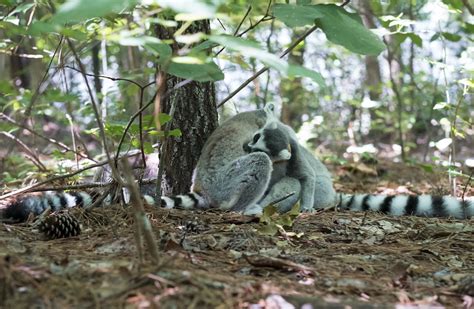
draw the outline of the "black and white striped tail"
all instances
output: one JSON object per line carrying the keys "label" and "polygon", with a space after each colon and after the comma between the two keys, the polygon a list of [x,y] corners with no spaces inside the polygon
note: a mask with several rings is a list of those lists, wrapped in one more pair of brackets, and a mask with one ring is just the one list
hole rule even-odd
{"label": "black and white striped tail", "polygon": [[66,193],[65,192],[49,191],[33,194],[27,194],[14,200],[6,206],[3,216],[9,218],[21,221],[25,221],[31,213],[33,215],[38,215],[45,211],[48,208],[55,211],[72,207],[88,207],[92,205],[97,195],[87,193],[82,191]]}
{"label": "black and white striped tail", "polygon": [[174,208],[183,209],[205,209],[209,208],[209,205],[202,196],[195,192],[192,192],[181,195],[171,196],[169,197],[165,196],[161,197],[161,207],[168,209]]}
{"label": "black and white striped tail", "polygon": [[413,195],[396,195],[392,196],[382,195],[360,194],[351,195],[340,193],[338,199],[338,207],[349,210],[360,211],[377,211],[395,216],[410,215],[432,217],[451,217],[459,219],[468,219],[474,216],[474,199],[467,199],[463,201],[451,196]]}

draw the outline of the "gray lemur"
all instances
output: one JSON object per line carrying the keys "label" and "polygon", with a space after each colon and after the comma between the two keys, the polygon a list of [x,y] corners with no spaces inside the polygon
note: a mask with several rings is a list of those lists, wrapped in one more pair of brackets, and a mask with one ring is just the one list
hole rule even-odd
{"label": "gray lemur", "polygon": [[[230,210],[250,215],[259,214],[270,198],[277,199],[295,191],[297,197],[299,193],[299,183],[294,179],[287,179],[277,163],[264,152],[255,152],[249,153],[244,146],[253,136],[255,132],[269,123],[280,123],[275,116],[273,104],[267,104],[263,110],[259,110],[241,113],[222,123],[211,135],[205,144],[194,172],[192,189],[190,193],[171,197],[162,197],[162,206],[166,208],[218,208],[224,210]],[[285,202],[294,204],[298,198],[290,198]],[[283,161],[288,160],[290,157],[282,157]]]}
{"label": "gray lemur", "polygon": [[[276,181],[285,177],[297,178],[301,185],[301,204],[304,211],[335,205],[343,209],[366,211],[378,211],[396,216],[405,215],[411,215],[435,217],[454,217],[460,219],[466,219],[474,216],[474,199],[459,200],[450,196],[435,196],[427,195],[411,196],[401,195],[389,196],[383,195],[334,193],[329,174],[325,166],[303,147],[299,145],[292,129],[278,122],[268,122],[264,127],[256,131],[252,140],[245,147],[248,152],[263,152],[268,154],[274,162],[274,173],[271,180]],[[277,168],[277,164],[281,164],[281,168]],[[315,192],[312,197],[310,192]],[[271,195],[267,194],[265,199]]]}
{"label": "gray lemur", "polygon": [[[261,207],[258,202],[263,198],[271,179],[272,169],[272,162],[266,153],[246,153],[241,145],[250,140],[255,132],[264,126],[270,119],[275,120],[273,104],[269,104],[263,109],[240,113],[221,124],[206,141],[194,172],[193,179],[192,192],[186,194],[169,197],[162,197],[161,206],[165,208],[217,208],[249,214],[261,213]],[[30,213],[37,215],[49,207],[53,210],[77,206],[89,207],[94,198],[91,194],[81,191],[68,193],[58,192],[51,192],[21,195],[8,205],[4,212],[7,217],[23,220],[27,218]],[[149,196],[145,198],[150,202]]]}
{"label": "gray lemur", "polygon": [[330,174],[326,167],[314,156],[308,150],[298,143],[296,135],[293,129],[277,120],[269,119],[265,126],[259,130],[254,134],[253,139],[244,146],[244,150],[251,153],[265,152],[272,160],[274,167],[268,192],[260,204],[265,205],[283,194],[281,192],[296,191],[294,199],[289,201],[284,200],[276,205],[280,212],[288,211],[299,197],[301,205],[301,210],[305,212],[311,211],[317,208],[322,208],[334,206],[336,202],[336,194],[334,190]]}
{"label": "gray lemur", "polygon": [[268,155],[261,153],[246,153],[241,146],[252,137],[254,132],[263,127],[269,118],[274,118],[273,112],[274,106],[270,104],[263,109],[240,113],[221,124],[211,135],[205,143],[195,169],[193,177],[192,192],[172,197],[162,197],[162,206],[166,208],[216,208],[244,213],[259,213],[258,201],[262,198],[268,186],[272,170],[272,163]]}

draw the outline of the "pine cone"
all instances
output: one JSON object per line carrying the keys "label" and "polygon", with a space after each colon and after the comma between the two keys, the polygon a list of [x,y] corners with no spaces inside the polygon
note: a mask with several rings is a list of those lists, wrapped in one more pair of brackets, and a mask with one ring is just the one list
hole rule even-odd
{"label": "pine cone", "polygon": [[48,239],[66,238],[69,237],[77,236],[80,234],[81,230],[79,221],[73,216],[69,214],[64,212],[54,213],[46,217],[39,225],[39,230],[45,234]]}

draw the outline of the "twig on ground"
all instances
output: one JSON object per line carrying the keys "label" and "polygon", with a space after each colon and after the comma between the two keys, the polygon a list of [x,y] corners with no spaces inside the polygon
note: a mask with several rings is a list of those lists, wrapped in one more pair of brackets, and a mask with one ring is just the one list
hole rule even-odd
{"label": "twig on ground", "polygon": [[139,191],[132,175],[131,169],[128,163],[127,159],[121,159],[122,172],[126,181],[125,185],[128,189],[130,193],[130,200],[135,217],[136,224],[137,244],[138,252],[144,252],[141,250],[143,243],[142,245],[141,237],[142,235],[148,247],[148,251],[149,251],[153,260],[158,265],[160,260],[155,238],[153,233],[151,224],[145,213],[143,205]]}
{"label": "twig on ground", "polygon": [[314,274],[314,270],[311,268],[304,265],[300,264],[287,260],[279,258],[267,256],[259,255],[244,255],[244,257],[249,264],[253,266],[260,267],[269,267],[277,269],[301,271],[312,274]]}

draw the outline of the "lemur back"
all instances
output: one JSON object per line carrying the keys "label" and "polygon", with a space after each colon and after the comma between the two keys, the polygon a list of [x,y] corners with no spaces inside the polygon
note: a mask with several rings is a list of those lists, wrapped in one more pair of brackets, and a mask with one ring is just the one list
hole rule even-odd
{"label": "lemur back", "polygon": [[[300,179],[301,187],[305,186],[301,180],[309,174],[304,171],[312,169],[315,173],[316,182],[314,193],[314,209],[330,206],[319,200],[330,201],[342,209],[358,211],[378,211],[396,216],[405,215],[411,215],[435,217],[451,217],[462,219],[474,217],[474,199],[459,200],[455,197],[423,195],[416,196],[398,195],[393,196],[364,194],[350,194],[338,193],[336,198],[334,191],[328,189],[328,181],[329,173],[322,163],[318,160],[307,150],[297,143],[293,134],[281,134],[289,131],[290,127],[279,125],[267,125],[254,134],[253,141],[248,144],[248,149],[252,152],[265,152],[271,157],[280,157],[290,145],[291,152],[288,160],[286,176]],[[285,177],[281,171],[278,177]],[[303,195],[301,198],[303,203]]]}

